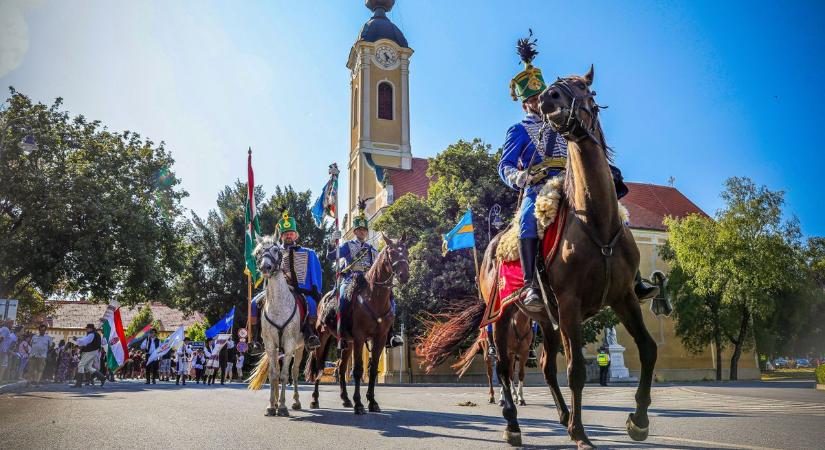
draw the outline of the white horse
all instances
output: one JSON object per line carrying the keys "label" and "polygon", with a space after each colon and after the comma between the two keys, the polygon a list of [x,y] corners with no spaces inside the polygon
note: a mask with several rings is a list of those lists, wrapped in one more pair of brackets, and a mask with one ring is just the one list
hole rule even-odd
{"label": "white horse", "polygon": [[289,412],[285,404],[286,388],[290,367],[297,354],[297,360],[293,368],[293,376],[294,402],[291,407],[295,410],[301,410],[298,391],[298,381],[299,361],[304,349],[304,342],[300,327],[300,314],[295,297],[291,291],[281,266],[283,258],[281,246],[275,236],[267,236],[258,240],[254,253],[257,261],[258,268],[264,278],[265,290],[261,321],[261,333],[264,343],[265,351],[249,379],[249,389],[256,390],[261,388],[268,377],[270,381],[270,406],[266,411],[266,416],[289,416]]}

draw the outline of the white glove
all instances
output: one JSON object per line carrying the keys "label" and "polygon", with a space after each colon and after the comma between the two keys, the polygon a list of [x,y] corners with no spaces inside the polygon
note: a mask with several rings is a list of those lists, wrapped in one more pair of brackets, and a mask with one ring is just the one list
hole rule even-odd
{"label": "white glove", "polygon": [[528,183],[530,179],[530,175],[528,171],[529,170],[520,170],[522,171],[518,171],[516,178],[515,183],[519,188],[524,188]]}
{"label": "white glove", "polygon": [[335,230],[331,233],[330,237],[332,241],[337,241],[341,239],[342,235],[340,231],[339,230]]}

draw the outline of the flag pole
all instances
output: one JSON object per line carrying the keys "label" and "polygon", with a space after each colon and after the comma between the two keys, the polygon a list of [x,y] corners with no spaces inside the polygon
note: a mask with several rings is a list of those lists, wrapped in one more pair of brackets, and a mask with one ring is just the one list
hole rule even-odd
{"label": "flag pole", "polygon": [[[329,173],[331,176],[331,182],[335,188],[335,209],[334,226],[336,230],[340,230],[339,215],[339,208],[337,178],[340,172],[335,162],[329,168]],[[335,292],[337,292],[340,273],[340,241],[336,239],[335,244],[336,257],[335,262],[336,279],[335,284]]]}
{"label": "flag pole", "polygon": [[[251,322],[252,314],[251,316],[252,294],[252,278],[251,273],[247,276],[248,284],[248,292],[247,315],[247,322],[246,326],[247,336],[247,342],[251,341]],[[234,325],[234,317],[233,319],[233,327]]]}
{"label": "flag pole", "polygon": [[[480,282],[480,273],[478,259],[477,251],[475,242],[475,238],[473,235],[473,248],[472,246],[473,254],[473,258],[475,267],[476,283],[477,291],[478,289],[479,298],[483,300],[482,292]],[[472,215],[471,204],[467,204],[469,213]],[[473,227],[473,234],[475,231]]]}

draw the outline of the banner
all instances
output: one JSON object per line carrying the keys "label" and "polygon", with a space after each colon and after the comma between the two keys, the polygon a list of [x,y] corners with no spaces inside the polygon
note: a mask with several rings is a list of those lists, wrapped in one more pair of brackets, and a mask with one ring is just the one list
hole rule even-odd
{"label": "banner", "polygon": [[147,361],[147,364],[159,359],[172,349],[177,349],[183,342],[185,331],[185,327],[181,326],[176,332],[171,335],[152,353]]}
{"label": "banner", "polygon": [[205,332],[205,338],[212,338],[221,333],[231,330],[233,326],[235,310],[234,306],[231,311],[226,315],[218,322],[207,330]]}
{"label": "banner", "polygon": [[116,301],[112,301],[108,306],[104,314],[103,329],[103,337],[106,345],[107,357],[107,365],[110,370],[115,370],[124,364],[129,357],[127,342],[124,335],[122,322],[119,305]]}
{"label": "banner", "polygon": [[220,351],[230,338],[232,336],[229,334],[219,334],[213,339],[214,347],[213,349],[205,349],[211,353],[206,364],[206,368],[219,368],[219,357]]}

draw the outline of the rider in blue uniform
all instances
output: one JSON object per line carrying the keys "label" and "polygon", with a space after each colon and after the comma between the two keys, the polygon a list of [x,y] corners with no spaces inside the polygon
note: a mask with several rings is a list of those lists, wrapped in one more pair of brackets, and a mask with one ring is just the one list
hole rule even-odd
{"label": "rider in blue uniform", "polygon": [[[546,179],[557,175],[567,167],[567,144],[564,138],[545,126],[542,134],[543,119],[539,109],[539,94],[547,88],[540,70],[531,64],[537,53],[531,30],[530,37],[517,40],[517,51],[526,68],[512,79],[510,87],[513,100],[520,100],[526,118],[509,128],[503,147],[503,153],[498,168],[501,179],[511,188],[524,191],[519,213],[520,257],[525,285],[528,289],[524,302],[525,309],[539,312],[543,307],[541,292],[535,276],[539,245],[535,212],[536,197]],[[637,271],[636,280],[636,293],[640,300],[656,296],[658,289],[643,282]],[[611,166],[618,197],[623,197],[628,191],[618,168]]]}
{"label": "rider in blue uniform", "polygon": [[302,326],[302,331],[306,345],[311,351],[321,345],[315,330],[315,324],[317,320],[317,299],[321,298],[322,286],[322,269],[320,261],[317,255],[313,250],[302,247],[297,243],[299,236],[295,219],[289,216],[288,212],[284,212],[282,218],[277,225],[283,246],[283,269],[289,276],[290,283],[294,291],[298,293],[305,299],[307,314]]}
{"label": "rider in blue uniform", "polygon": [[[364,274],[370,269],[377,259],[378,251],[366,240],[369,234],[368,221],[364,212],[365,202],[359,200],[359,215],[353,218],[353,231],[355,239],[344,242],[337,248],[338,256],[346,261],[342,273],[342,281],[338,294],[339,303],[338,308],[339,313],[337,323],[338,335],[341,336],[342,328],[342,312],[348,300],[345,293],[355,276]],[[398,346],[403,343],[400,337],[396,335],[390,330],[386,346],[390,348]],[[336,249],[333,244],[328,250],[327,259],[335,262],[336,254]],[[337,229],[331,236],[333,241],[339,240],[341,236]],[[339,349],[346,349],[346,341],[340,338],[338,344]],[[391,309],[395,315],[396,304],[393,296],[391,296]]]}

